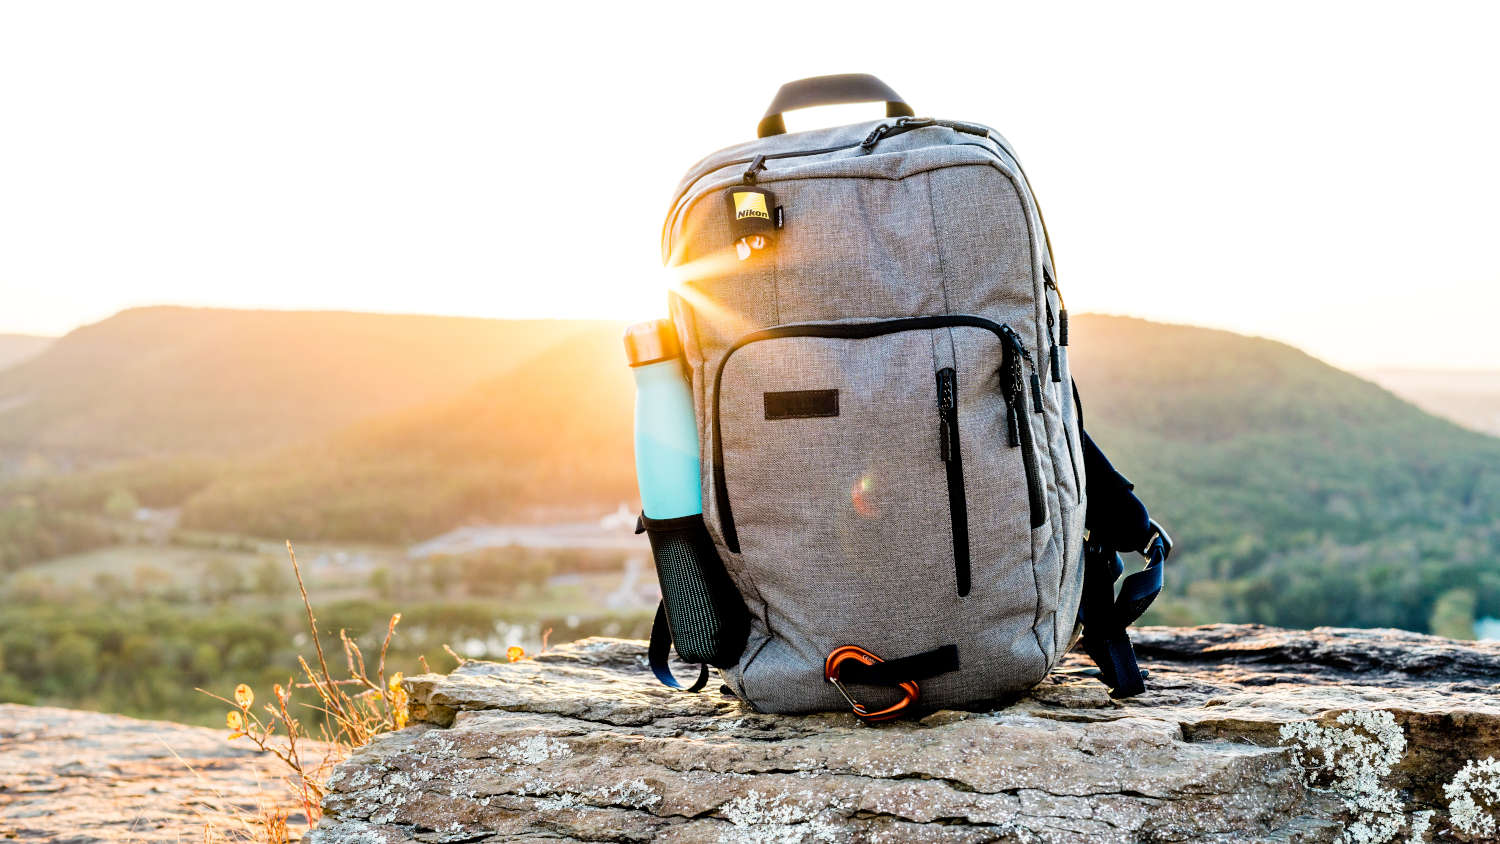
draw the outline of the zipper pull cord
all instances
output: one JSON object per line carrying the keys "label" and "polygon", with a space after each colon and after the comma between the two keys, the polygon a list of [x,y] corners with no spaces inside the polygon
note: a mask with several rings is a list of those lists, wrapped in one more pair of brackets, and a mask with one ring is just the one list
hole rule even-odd
{"label": "zipper pull cord", "polygon": [[1064,298],[1058,285],[1044,266],[1044,281],[1047,287],[1050,287],[1057,296],[1059,301],[1058,328],[1058,345],[1065,346],[1069,345],[1068,338],[1068,322],[1067,311]]}
{"label": "zipper pull cord", "polygon": [[1018,336],[1015,341],[1025,363],[1029,376],[1033,409],[1034,413],[1044,413],[1041,394],[1040,380],[1035,363]]}
{"label": "zipper pull cord", "polygon": [[864,154],[871,152],[881,139],[893,128],[889,124],[882,123],[873,129],[859,145]]}
{"label": "zipper pull cord", "polygon": [[937,120],[930,118],[902,117],[896,121],[894,125],[882,124],[878,125],[859,145],[864,154],[871,152],[881,139],[901,133],[938,124]]}
{"label": "zipper pull cord", "polygon": [[1049,359],[1050,377],[1053,382],[1061,382],[1060,366],[1058,358],[1058,343],[1054,337],[1054,329],[1055,325],[1053,313],[1050,303],[1050,298],[1044,297],[1050,347],[1049,352]]}
{"label": "zipper pull cord", "polygon": [[1007,371],[1008,384],[1005,398],[1008,444],[1011,448],[1020,446],[1017,406],[1024,402],[1024,370],[1021,356],[1025,354],[1024,347],[1011,329],[1007,326],[1002,329],[1007,341],[1006,355],[1003,364]]}
{"label": "zipper pull cord", "polygon": [[1011,330],[1007,328],[1006,332],[1016,351],[1025,363],[1025,368],[1021,366],[1019,361],[1015,362],[1015,369],[1013,378],[1018,398],[1024,401],[1026,370],[1029,370],[1032,393],[1032,401],[1034,413],[1044,413],[1040,389],[1040,381],[1035,364],[1021,339]]}
{"label": "zipper pull cord", "polygon": [[743,175],[743,182],[746,184],[756,184],[758,172],[765,169],[765,162],[768,157],[764,154],[758,154],[752,161]]}
{"label": "zipper pull cord", "polygon": [[953,459],[953,428],[955,427],[956,399],[953,392],[954,386],[952,369],[945,369],[938,372],[939,390],[940,436],[940,448],[942,460],[946,463],[951,463]]}

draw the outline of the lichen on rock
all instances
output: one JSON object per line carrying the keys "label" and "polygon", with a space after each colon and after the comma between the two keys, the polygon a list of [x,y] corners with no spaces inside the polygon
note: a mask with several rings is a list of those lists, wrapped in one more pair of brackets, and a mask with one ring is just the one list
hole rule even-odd
{"label": "lichen on rock", "polygon": [[1340,797],[1351,816],[1349,823],[1335,840],[1340,844],[1383,844],[1392,840],[1406,824],[1400,795],[1384,782],[1406,751],[1406,738],[1391,713],[1379,710],[1353,710],[1341,713],[1327,726],[1311,721],[1290,723],[1281,727],[1280,736],[1293,747],[1293,759],[1302,768],[1304,784],[1311,788],[1328,790]]}
{"label": "lichen on rock", "polygon": [[1500,810],[1500,762],[1493,758],[1487,758],[1481,761],[1471,759],[1444,788],[1444,792],[1449,801],[1449,810],[1453,826],[1467,835],[1493,837],[1497,832],[1497,814]]}

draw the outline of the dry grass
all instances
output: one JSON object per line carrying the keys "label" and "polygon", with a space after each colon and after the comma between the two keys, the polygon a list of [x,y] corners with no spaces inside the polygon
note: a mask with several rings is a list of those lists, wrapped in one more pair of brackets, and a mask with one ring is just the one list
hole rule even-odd
{"label": "dry grass", "polygon": [[[401,615],[391,616],[372,672],[358,644],[341,629],[339,635],[344,657],[340,676],[332,672],[320,638],[316,619],[291,542],[286,545],[306,612],[317,664],[298,655],[298,669],[285,684],[273,684],[269,701],[256,708],[254,689],[243,683],[234,688],[232,699],[203,689],[197,690],[231,706],[225,716],[230,740],[245,740],[281,761],[287,769],[285,782],[296,805],[300,807],[309,828],[319,820],[328,777],[339,762],[378,735],[403,728],[408,723],[408,701],[400,672],[386,676],[386,656]],[[205,824],[204,841],[242,841],[282,844],[300,837],[301,830],[291,828],[288,808],[260,803],[254,812],[235,809],[236,824],[226,829]],[[296,705],[290,700],[294,689],[312,689],[318,701]]]}

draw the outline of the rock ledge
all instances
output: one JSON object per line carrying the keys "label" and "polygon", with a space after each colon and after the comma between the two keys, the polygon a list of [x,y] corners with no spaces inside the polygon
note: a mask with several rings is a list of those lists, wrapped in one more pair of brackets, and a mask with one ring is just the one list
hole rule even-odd
{"label": "rock ledge", "polygon": [[755,714],[718,693],[686,694],[659,687],[645,668],[645,645],[634,641],[592,638],[513,665],[470,661],[451,674],[408,679],[416,725],[358,750],[334,775],[323,821],[312,842],[662,841],[953,841],[1295,841],[1406,840],[1424,827],[1438,840],[1481,840],[1493,815],[1476,771],[1462,779],[1479,809],[1451,813],[1445,788],[1468,762],[1500,754],[1500,644],[1464,643],[1390,630],[1282,630],[1257,626],[1220,625],[1188,629],[1143,628],[1135,636],[1142,662],[1152,673],[1145,696],[1113,702],[1097,680],[1065,672],[1085,666],[1076,656],[1027,698],[992,712],[939,711],[919,720],[867,728],[845,713],[798,717]]}

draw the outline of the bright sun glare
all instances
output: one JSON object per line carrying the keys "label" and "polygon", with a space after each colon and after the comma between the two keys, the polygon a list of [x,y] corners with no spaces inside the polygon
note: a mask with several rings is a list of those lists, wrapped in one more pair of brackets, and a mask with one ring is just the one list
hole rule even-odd
{"label": "bright sun glare", "polygon": [[[244,15],[195,2],[7,4],[0,13],[0,77],[34,82],[0,87],[0,110],[19,131],[0,132],[0,160],[11,162],[0,197],[0,332],[61,333],[128,307],[155,304],[612,319],[662,316],[671,276],[660,269],[659,227],[680,176],[704,154],[748,140],[779,83],[822,73],[874,71],[921,114],[987,122],[1015,143],[1047,213],[1069,301],[1076,309],[1201,324],[1283,339],[1343,366],[1500,367],[1489,324],[1500,302],[1492,233],[1500,227],[1500,117],[1488,103],[1496,68],[1494,11],[1476,12],[1461,26],[1452,11],[1325,3],[1253,15],[1205,5],[1006,9],[1006,30],[1026,34],[997,51],[990,26],[955,27],[946,19],[902,19],[904,41],[941,47],[870,53],[888,35],[892,6],[851,18],[839,6],[812,7],[747,69],[725,60],[724,46],[700,35],[744,26],[740,9],[684,6],[643,26],[637,9],[601,7],[582,28],[566,8],[475,5],[416,16],[336,0],[295,6],[295,27],[282,14]],[[1412,323],[1413,302],[1465,302],[1443,312],[1443,342],[1389,343]],[[847,105],[788,114],[790,131],[869,120],[880,106]],[[496,36],[519,33],[501,50]]]}

